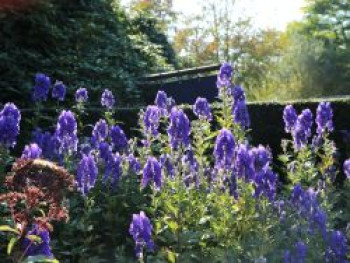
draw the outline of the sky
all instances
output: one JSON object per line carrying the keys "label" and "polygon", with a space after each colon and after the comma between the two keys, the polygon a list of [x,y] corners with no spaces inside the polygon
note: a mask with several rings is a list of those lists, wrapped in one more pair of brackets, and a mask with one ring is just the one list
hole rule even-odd
{"label": "sky", "polygon": [[[301,19],[303,14],[301,9],[305,4],[305,0],[239,0],[237,8],[246,16],[251,17],[254,25],[258,28],[266,29],[267,28],[272,28],[280,30],[284,30],[289,22]],[[173,6],[176,11],[180,11],[188,15],[195,14],[201,11],[198,8],[198,3],[206,0],[173,0]]]}

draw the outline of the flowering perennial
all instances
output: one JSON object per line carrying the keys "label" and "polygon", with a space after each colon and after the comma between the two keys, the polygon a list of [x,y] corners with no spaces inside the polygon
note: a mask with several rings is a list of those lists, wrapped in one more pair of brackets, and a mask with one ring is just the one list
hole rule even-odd
{"label": "flowering perennial", "polygon": [[76,90],[75,97],[75,101],[78,103],[83,103],[87,102],[88,98],[88,92],[86,88],[80,88]]}
{"label": "flowering perennial", "polygon": [[154,244],[152,240],[152,232],[153,228],[151,224],[149,219],[143,211],[141,211],[140,214],[133,214],[133,217],[129,230],[130,235],[133,237],[135,244],[135,253],[137,258],[143,258],[143,249],[146,248],[150,251],[154,251]]}
{"label": "flowering perennial", "polygon": [[173,150],[178,148],[178,147],[182,145],[186,147],[189,146],[190,142],[190,137],[189,139],[190,131],[190,123],[188,118],[186,114],[180,109],[176,109],[178,108],[174,107],[171,112],[170,119],[170,124],[168,129],[168,133],[170,140],[170,145]]}
{"label": "flowering perennial", "polygon": [[219,134],[216,139],[214,151],[214,154],[216,162],[216,167],[221,168],[228,168],[233,164],[233,160],[235,152],[235,139],[232,133],[228,130],[224,128],[219,132]]}
{"label": "flowering perennial", "polygon": [[59,151],[61,154],[65,154],[75,152],[77,151],[78,138],[77,135],[77,122],[74,115],[75,114],[70,111],[62,111],[58,119],[55,135],[59,143]]}
{"label": "flowering perennial", "polygon": [[87,155],[84,155],[81,160],[79,164],[77,169],[76,184],[78,189],[82,194],[83,195],[88,195],[89,192],[91,188],[93,188],[95,184],[97,179],[98,171],[97,165],[94,158],[91,154]]}
{"label": "flowering perennial", "polygon": [[92,144],[96,146],[101,142],[105,141],[108,136],[108,125],[105,119],[100,119],[95,125],[92,132],[92,139],[91,137]]}
{"label": "flowering perennial", "polygon": [[113,94],[110,90],[106,89],[105,89],[102,95],[101,100],[101,105],[106,107],[106,108],[110,110],[114,107],[115,103],[115,99]]}
{"label": "flowering perennial", "polygon": [[117,125],[116,126],[112,126],[110,130],[110,136],[112,141],[112,145],[116,151],[121,151],[126,149],[128,144],[128,142],[125,134],[123,130]]}
{"label": "flowering perennial", "polygon": [[318,105],[316,119],[317,129],[317,133],[320,134],[328,130],[329,131],[333,131],[333,111],[329,102],[322,102]]}
{"label": "flowering perennial", "polygon": [[141,183],[142,187],[146,187],[149,183],[151,181],[155,182],[154,183],[154,188],[159,191],[162,185],[162,177],[161,166],[157,159],[154,157],[148,157],[147,161],[143,169],[143,175]]}
{"label": "flowering perennial", "polygon": [[26,145],[22,153],[22,154],[21,158],[28,159],[33,159],[40,158],[42,154],[42,149],[35,143],[33,143],[29,145]]}
{"label": "flowering perennial", "polygon": [[207,100],[208,99],[198,97],[196,100],[195,104],[193,107],[193,111],[196,116],[201,119],[209,120],[210,121],[212,120],[212,116],[210,106]]}
{"label": "flowering perennial", "polygon": [[143,118],[145,133],[148,134],[152,134],[153,136],[157,136],[158,132],[159,123],[161,115],[161,112],[157,106],[148,106],[144,114]]}
{"label": "flowering perennial", "polygon": [[49,89],[51,85],[51,81],[49,77],[44,74],[40,73],[37,73],[35,76],[35,85],[33,89],[33,92],[32,97],[34,101],[46,101],[48,97]]}
{"label": "flowering perennial", "polygon": [[5,147],[8,148],[13,148],[16,144],[17,136],[19,135],[20,127],[21,114],[17,107],[12,103],[6,103],[4,107],[0,113],[0,144]]}
{"label": "flowering perennial", "polygon": [[66,94],[66,86],[62,83],[64,82],[57,81],[56,82],[52,90],[52,98],[56,98],[59,101],[64,101]]}

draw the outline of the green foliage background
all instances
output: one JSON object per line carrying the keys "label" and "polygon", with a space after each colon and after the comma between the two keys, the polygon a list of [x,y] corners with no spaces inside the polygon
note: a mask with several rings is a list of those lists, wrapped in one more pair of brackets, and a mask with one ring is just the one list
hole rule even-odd
{"label": "green foliage background", "polygon": [[58,80],[63,80],[70,90],[79,86],[87,87],[92,91],[99,91],[103,88],[112,89],[121,104],[131,103],[135,106],[135,100],[141,101],[139,90],[136,86],[136,82],[139,77],[145,74],[173,68],[176,62],[174,53],[164,34],[158,27],[156,19],[140,12],[133,16],[126,13],[118,1],[110,0],[52,0],[44,1],[38,0],[36,4],[27,10],[9,11],[1,11],[0,16],[0,70],[1,74],[0,85],[1,92],[0,101],[21,101],[21,105],[28,105],[28,99],[33,83],[34,73],[43,72],[51,76],[53,81]]}

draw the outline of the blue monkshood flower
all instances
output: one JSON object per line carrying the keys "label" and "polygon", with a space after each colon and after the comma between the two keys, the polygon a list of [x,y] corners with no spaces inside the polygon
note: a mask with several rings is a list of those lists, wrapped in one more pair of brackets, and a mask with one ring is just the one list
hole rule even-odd
{"label": "blue monkshood flower", "polygon": [[104,141],[107,139],[109,130],[106,120],[102,119],[100,119],[95,125],[92,132],[92,136],[91,141],[94,146],[100,145],[99,144],[99,143]]}
{"label": "blue monkshood flower", "polygon": [[290,250],[285,250],[283,256],[283,263],[291,263],[291,255]]}
{"label": "blue monkshood flower", "polygon": [[294,128],[293,134],[295,149],[299,149],[307,144],[308,140],[308,139],[311,135],[311,130],[313,123],[313,117],[312,112],[308,109],[304,109],[301,114],[298,116],[296,124]]}
{"label": "blue monkshood flower", "polygon": [[35,76],[35,85],[33,89],[33,92],[32,97],[34,101],[46,101],[48,96],[50,85],[51,87],[51,82],[49,77],[44,74],[40,73],[37,73]]}
{"label": "blue monkshood flower", "polygon": [[296,248],[297,255],[298,261],[296,261],[301,263],[305,262],[306,257],[307,253],[307,247],[305,243],[301,241],[298,241],[295,246]]}
{"label": "blue monkshood flower", "polygon": [[171,112],[170,117],[170,124],[168,129],[168,133],[170,141],[170,145],[173,150],[178,148],[178,147],[182,145],[186,147],[188,147],[190,143],[190,137],[189,139],[190,131],[190,122],[187,116],[181,109],[176,109],[178,108],[174,107]]}
{"label": "blue monkshood flower", "polygon": [[219,134],[216,139],[214,151],[214,155],[216,160],[216,167],[221,168],[230,168],[233,162],[234,155],[235,151],[235,139],[232,133],[228,130],[224,128],[219,132]]}
{"label": "blue monkshood flower", "polygon": [[6,103],[4,107],[0,113],[0,145],[7,148],[12,148],[16,145],[16,141],[20,131],[20,124],[21,116],[20,112],[16,106],[12,103]]}
{"label": "blue monkshood flower", "polygon": [[244,90],[241,85],[235,85],[232,90],[232,92],[234,100],[234,104],[238,103],[240,101],[245,101],[246,98]]}
{"label": "blue monkshood flower", "polygon": [[89,194],[90,190],[94,187],[97,179],[98,171],[97,165],[94,158],[91,154],[87,155],[84,155],[78,165],[77,170],[76,183],[78,191],[82,193],[81,194],[85,196]]}
{"label": "blue monkshood flower", "polygon": [[310,225],[314,227],[317,227],[318,229],[322,234],[324,240],[326,239],[327,235],[327,228],[326,224],[327,222],[327,218],[326,214],[323,210],[319,209],[316,209],[314,213],[313,211],[311,220]]}
{"label": "blue monkshood flower", "polygon": [[101,100],[101,105],[106,107],[106,108],[110,110],[114,107],[115,103],[115,99],[113,94],[110,90],[106,89],[105,89],[102,95]]}
{"label": "blue monkshood flower", "polygon": [[32,142],[37,143],[42,150],[42,156],[46,159],[50,160],[54,160],[58,155],[59,147],[59,143],[56,137],[49,132],[48,131],[44,132],[43,132],[38,128],[33,131],[32,136]]}
{"label": "blue monkshood flower", "polygon": [[59,150],[60,153],[63,154],[75,152],[77,151],[78,138],[77,135],[77,122],[74,115],[75,114],[70,111],[62,111],[58,119],[55,135],[60,145]]}
{"label": "blue monkshood flower", "polygon": [[247,145],[243,144],[240,144],[238,148],[236,153],[235,166],[235,170],[239,178],[244,178],[246,182],[251,182],[249,181],[254,180],[255,175],[254,164],[254,156],[253,152],[249,149]]}
{"label": "blue monkshood flower", "polygon": [[233,72],[233,70],[232,66],[228,63],[223,63],[220,69],[219,73],[217,77],[217,88],[226,87],[230,86]]}
{"label": "blue monkshood flower", "polygon": [[143,211],[141,211],[140,214],[133,214],[133,217],[129,230],[130,235],[133,237],[135,244],[135,253],[137,258],[143,258],[143,251],[145,247],[149,251],[153,251],[154,249],[154,244],[152,240],[152,232],[153,228],[151,224],[149,219]]}
{"label": "blue monkshood flower", "polygon": [[254,185],[255,183],[255,188],[254,197],[257,198],[264,194],[270,201],[273,201],[275,197],[276,193],[276,187],[277,177],[275,173],[274,173],[270,170],[265,170],[267,171],[262,171],[255,174]]}
{"label": "blue monkshood flower", "polygon": [[287,105],[284,110],[283,113],[283,118],[285,125],[285,131],[288,133],[292,132],[296,124],[298,116],[296,111],[292,105]]}
{"label": "blue monkshood flower", "polygon": [[129,167],[129,171],[131,171],[138,174],[139,173],[141,169],[141,165],[139,159],[134,156],[133,154],[129,154],[129,156],[127,158]]}
{"label": "blue monkshood flower", "polygon": [[234,117],[234,121],[239,124],[243,129],[251,127],[250,126],[250,118],[246,103],[243,99],[242,101],[238,101],[238,102],[234,104],[234,106],[232,110],[232,113]]}
{"label": "blue monkshood flower", "polygon": [[318,105],[316,117],[317,129],[317,133],[320,134],[327,131],[333,131],[333,111],[329,102],[322,102]]}
{"label": "blue monkshood flower", "polygon": [[326,251],[326,262],[332,262],[347,263],[347,239],[345,235],[340,231],[333,231],[331,234],[330,240],[329,242],[329,246]]}
{"label": "blue monkshood flower", "polygon": [[52,98],[56,98],[59,101],[64,101],[66,94],[66,86],[60,81],[56,81],[56,82],[52,90]]}
{"label": "blue monkshood flower", "polygon": [[170,178],[174,178],[175,174],[175,170],[174,166],[171,161],[170,155],[166,154],[162,154],[164,155],[161,155],[160,160],[162,168],[166,171],[166,173]]}
{"label": "blue monkshood flower", "polygon": [[102,142],[100,143],[98,148],[99,152],[99,158],[101,158],[106,164],[113,153],[112,152],[112,147],[106,142]]}
{"label": "blue monkshood flower", "polygon": [[112,141],[112,145],[115,150],[119,152],[124,150],[126,149],[128,145],[128,141],[124,132],[118,125],[114,125],[116,126],[112,126],[110,130],[110,136]]}
{"label": "blue monkshood flower", "polygon": [[153,136],[157,136],[158,132],[159,123],[161,115],[161,112],[158,107],[154,106],[148,106],[145,112],[143,117],[144,127],[144,132],[147,134],[152,134]]}
{"label": "blue monkshood flower", "polygon": [[86,88],[80,88],[76,90],[75,97],[75,101],[78,103],[83,103],[87,102],[88,98],[88,92]]}
{"label": "blue monkshood flower", "polygon": [[24,252],[25,250],[25,255],[26,257],[33,256],[44,256],[48,258],[52,258],[53,256],[50,245],[50,238],[48,230],[44,229],[40,229],[38,225],[34,225],[32,229],[26,234],[29,236],[36,236],[40,237],[41,241],[42,242],[33,242],[31,238],[26,237],[23,239],[22,248]]}
{"label": "blue monkshood flower", "polygon": [[120,153],[111,154],[106,165],[105,175],[104,176],[103,180],[105,184],[109,184],[108,183],[114,188],[117,186],[120,179],[122,175],[121,158],[119,154]]}
{"label": "blue monkshood flower", "polygon": [[155,101],[155,105],[160,109],[162,113],[166,113],[167,111],[167,94],[163,91],[160,90],[159,92],[158,90]]}
{"label": "blue monkshood flower", "polygon": [[265,170],[265,172],[268,168],[272,159],[272,157],[271,152],[261,145],[260,145],[257,147],[252,149],[252,152],[254,156],[254,163],[255,171],[258,172]]}
{"label": "blue monkshood flower", "polygon": [[193,107],[193,111],[194,113],[198,118],[206,120],[211,121],[212,119],[211,109],[209,104],[206,98],[197,97],[195,104]]}
{"label": "blue monkshood flower", "polygon": [[21,158],[26,159],[36,159],[41,157],[42,153],[42,149],[35,143],[33,143],[29,145],[26,145],[22,153],[22,154]]}
{"label": "blue monkshood flower", "polygon": [[161,166],[157,159],[154,157],[148,157],[148,159],[144,167],[143,171],[143,175],[142,179],[141,184],[143,188],[147,186],[151,180],[152,182],[153,180],[155,189],[158,190],[161,188],[162,184],[162,177]]}
{"label": "blue monkshood flower", "polygon": [[348,159],[344,162],[343,166],[344,172],[348,179],[350,179],[350,159]]}
{"label": "blue monkshood flower", "polygon": [[172,108],[176,106],[176,104],[175,100],[171,97],[167,99],[167,111],[170,112],[171,112]]}

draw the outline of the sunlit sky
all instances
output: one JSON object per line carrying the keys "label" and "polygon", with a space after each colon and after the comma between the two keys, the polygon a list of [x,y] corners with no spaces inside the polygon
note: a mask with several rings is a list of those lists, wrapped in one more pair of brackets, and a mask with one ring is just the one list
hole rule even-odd
{"label": "sunlit sky", "polygon": [[[300,20],[303,14],[301,9],[305,4],[305,0],[241,0],[237,2],[237,6],[238,12],[242,13],[246,18],[246,16],[251,17],[254,25],[258,28],[273,28],[281,30],[285,29],[286,25],[290,22],[296,20]],[[197,14],[201,11],[198,8],[198,3],[206,0],[173,0],[174,9],[188,15],[193,14]]]}

